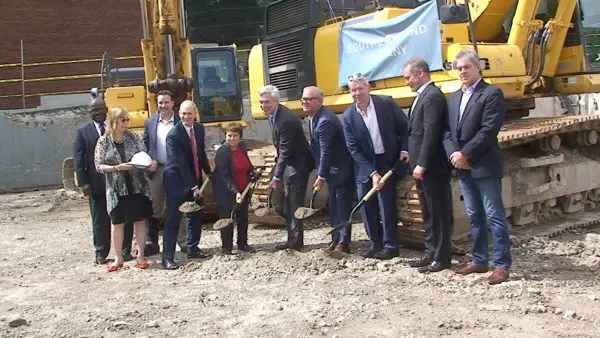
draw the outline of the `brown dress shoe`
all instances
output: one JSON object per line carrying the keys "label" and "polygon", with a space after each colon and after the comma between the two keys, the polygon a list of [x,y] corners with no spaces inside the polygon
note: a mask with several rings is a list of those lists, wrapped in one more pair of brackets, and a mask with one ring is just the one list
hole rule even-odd
{"label": "brown dress shoe", "polygon": [[488,284],[493,285],[501,283],[505,281],[509,278],[509,271],[501,268],[496,268],[493,272],[488,278]]}
{"label": "brown dress shoe", "polygon": [[489,271],[489,267],[486,265],[478,265],[472,262],[462,266],[457,266],[455,270],[455,272],[462,275],[466,275],[474,273],[484,273]]}
{"label": "brown dress shoe", "polygon": [[347,253],[351,253],[349,247],[347,245],[341,244],[337,244],[334,249],[333,251]]}

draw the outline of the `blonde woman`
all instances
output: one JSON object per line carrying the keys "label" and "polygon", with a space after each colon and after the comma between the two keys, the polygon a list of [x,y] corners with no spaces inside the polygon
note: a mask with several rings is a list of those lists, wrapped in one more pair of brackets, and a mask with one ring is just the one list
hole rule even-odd
{"label": "blonde woman", "polygon": [[[113,265],[105,267],[110,272],[117,271],[123,267],[122,245],[124,234],[124,223],[133,222],[138,251],[136,268],[146,269],[149,265],[144,256],[144,246],[146,234],[146,223],[148,218],[152,216],[152,211],[150,187],[150,180],[146,171],[136,169],[129,163],[135,153],[146,150],[142,137],[128,129],[129,116],[126,110],[121,107],[110,108],[107,117],[108,124],[106,134],[99,139],[95,149],[95,158],[96,168],[98,172],[104,173],[106,184],[107,210],[110,216],[112,225],[112,242],[116,258]],[[148,170],[154,171],[157,163],[153,161]]]}

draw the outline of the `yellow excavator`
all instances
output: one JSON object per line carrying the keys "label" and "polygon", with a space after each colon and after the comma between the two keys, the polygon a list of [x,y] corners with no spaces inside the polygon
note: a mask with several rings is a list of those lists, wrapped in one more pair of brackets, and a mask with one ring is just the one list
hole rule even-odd
{"label": "yellow excavator", "polygon": [[[166,89],[174,93],[175,110],[183,100],[192,99],[200,110],[196,118],[206,126],[221,126],[232,121],[247,123],[242,121],[243,112],[240,79],[237,61],[236,46],[203,46],[192,48],[186,34],[184,0],[140,0],[143,34],[141,45],[144,66],[139,68],[122,68],[114,67],[114,61],[105,53],[102,59],[100,87],[92,89],[92,96],[102,96],[108,107],[123,106],[128,110],[131,120],[128,127],[138,132],[143,132],[144,121],[157,112],[156,95],[158,91]],[[76,183],[74,179],[72,158],[68,158],[63,161],[63,183],[66,188],[76,189]],[[216,206],[213,202],[210,183],[206,188],[204,202],[206,206],[205,212],[210,217],[216,215]]]}
{"label": "yellow excavator", "polygon": [[[341,64],[348,61],[360,64],[349,52],[339,48],[347,27],[373,27],[412,13],[434,2],[438,13],[439,37],[423,43],[433,43],[440,50],[442,67],[432,72],[432,80],[447,95],[461,89],[458,74],[451,66],[455,53],[464,48],[476,50],[481,57],[485,81],[501,88],[510,106],[504,126],[498,136],[504,160],[503,197],[510,223],[513,227],[543,223],[552,225],[538,228],[536,235],[551,236],[569,229],[596,223],[598,219],[579,216],[581,211],[599,206],[600,200],[600,146],[598,142],[600,115],[591,114],[551,115],[537,108],[535,117],[530,114],[541,98],[600,92],[600,0],[420,0],[343,1],[339,0],[279,0],[271,3],[266,11],[265,36],[261,44],[252,47],[249,57],[249,74],[252,114],[255,119],[265,119],[260,109],[258,93],[260,87],[269,84],[278,86],[282,103],[303,117],[299,100],[304,86],[317,85],[325,92],[324,105],[336,113],[341,113],[353,102],[348,88],[340,79]],[[398,210],[401,242],[421,245],[425,235],[420,206],[411,176],[398,182]],[[372,94],[390,95],[401,107],[408,108],[415,96],[400,75],[381,76],[371,82]],[[470,232],[457,179],[452,179],[453,200],[454,240],[465,238]],[[428,57],[424,49],[415,48],[410,56]],[[258,190],[265,201],[267,190]]]}

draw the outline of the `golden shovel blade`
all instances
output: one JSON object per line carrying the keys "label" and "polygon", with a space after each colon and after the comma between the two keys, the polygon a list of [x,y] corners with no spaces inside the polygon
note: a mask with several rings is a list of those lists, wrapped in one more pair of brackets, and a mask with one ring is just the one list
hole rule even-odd
{"label": "golden shovel blade", "polygon": [[216,230],[220,230],[225,228],[233,224],[233,219],[229,218],[223,218],[225,219],[220,219],[216,221],[213,225],[213,229]]}
{"label": "golden shovel blade", "polygon": [[318,212],[318,209],[314,209],[306,207],[301,207],[297,208],[294,214],[295,218],[300,219],[304,219],[308,218],[312,216]]}
{"label": "golden shovel blade", "polygon": [[178,209],[180,212],[187,213],[191,213],[199,211],[203,209],[204,207],[203,205],[201,206],[192,201],[188,201],[181,204]]}

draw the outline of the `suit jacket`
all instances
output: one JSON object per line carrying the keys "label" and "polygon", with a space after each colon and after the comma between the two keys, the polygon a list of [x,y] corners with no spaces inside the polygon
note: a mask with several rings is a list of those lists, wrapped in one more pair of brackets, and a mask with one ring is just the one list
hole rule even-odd
{"label": "suit jacket", "polygon": [[[216,203],[222,208],[226,208],[232,210],[235,203],[235,196],[238,192],[242,193],[237,187],[235,181],[235,174],[233,165],[232,156],[227,143],[224,143],[217,151],[215,157],[215,172],[211,180],[213,184],[213,195]],[[246,158],[250,164],[248,172],[248,179],[250,182],[251,175],[254,169],[248,156],[246,146],[244,142],[240,142],[240,146],[244,151]]]}
{"label": "suit jacket", "polygon": [[443,143],[444,127],[447,120],[448,111],[446,98],[439,88],[433,83],[429,83],[419,95],[416,103],[409,113],[409,134],[408,149],[410,156],[410,166],[411,172],[418,164],[426,169],[426,176],[430,174],[435,175],[446,175],[450,174],[450,165],[445,153]]}
{"label": "suit jacket", "polygon": [[328,109],[322,106],[314,115],[311,122],[311,149],[318,168],[317,172],[318,176],[325,178],[331,184],[335,184],[344,182],[351,177],[352,171],[352,163],[350,154],[345,145],[345,141],[342,124],[339,118],[332,112]]}
{"label": "suit jacket", "polygon": [[[397,162],[401,151],[408,151],[408,121],[406,116],[402,110],[393,101],[391,97],[385,96],[371,95],[376,113],[380,133],[385,151],[386,167],[392,169]],[[343,114],[343,119],[342,123],[347,147],[354,161],[354,172],[357,183],[365,183],[369,182],[371,173],[376,171],[374,147],[368,130],[360,112],[356,109],[356,104],[352,104]],[[403,164],[396,168],[399,175],[404,175]]]}
{"label": "suit jacket", "polygon": [[90,183],[92,195],[101,195],[105,193],[105,181],[103,173],[97,173],[94,159],[95,153],[95,149],[99,136],[98,132],[93,121],[91,121],[77,128],[75,139],[73,143],[73,157],[74,165],[78,186],[83,186]]}
{"label": "suit jacket", "polygon": [[311,153],[310,147],[305,137],[300,118],[283,105],[278,105],[272,130],[273,143],[277,151],[277,159],[274,173],[274,177],[281,179],[286,169],[291,166],[293,172],[309,173],[315,168],[314,159]]}
{"label": "suit jacket", "polygon": [[[148,153],[152,159],[157,159],[157,130],[160,114],[156,113],[149,118],[145,120],[144,125],[144,130],[143,137],[145,145],[148,150]],[[180,119],[178,115],[174,113],[174,125],[177,125],[179,123]]]}
{"label": "suit jacket", "polygon": [[[447,127],[444,136],[444,145],[448,158],[454,151],[460,151],[466,156],[471,167],[471,174],[473,178],[494,177],[503,177],[502,156],[498,143],[497,136],[502,126],[507,109],[502,91],[498,88],[488,84],[481,80],[477,85],[465,108],[462,119],[459,120],[462,91],[458,91],[450,96],[448,105],[449,109]],[[459,173],[463,173],[462,169]]]}
{"label": "suit jacket", "polygon": [[202,169],[205,173],[210,174],[211,170],[205,150],[205,135],[204,126],[198,122],[194,122],[193,126],[195,135],[199,166],[201,170],[199,179],[196,179],[195,175],[191,144],[189,135],[181,121],[172,128],[168,134],[166,142],[167,146],[167,162],[165,166],[165,188],[183,199],[190,194],[192,188],[202,184]]}

